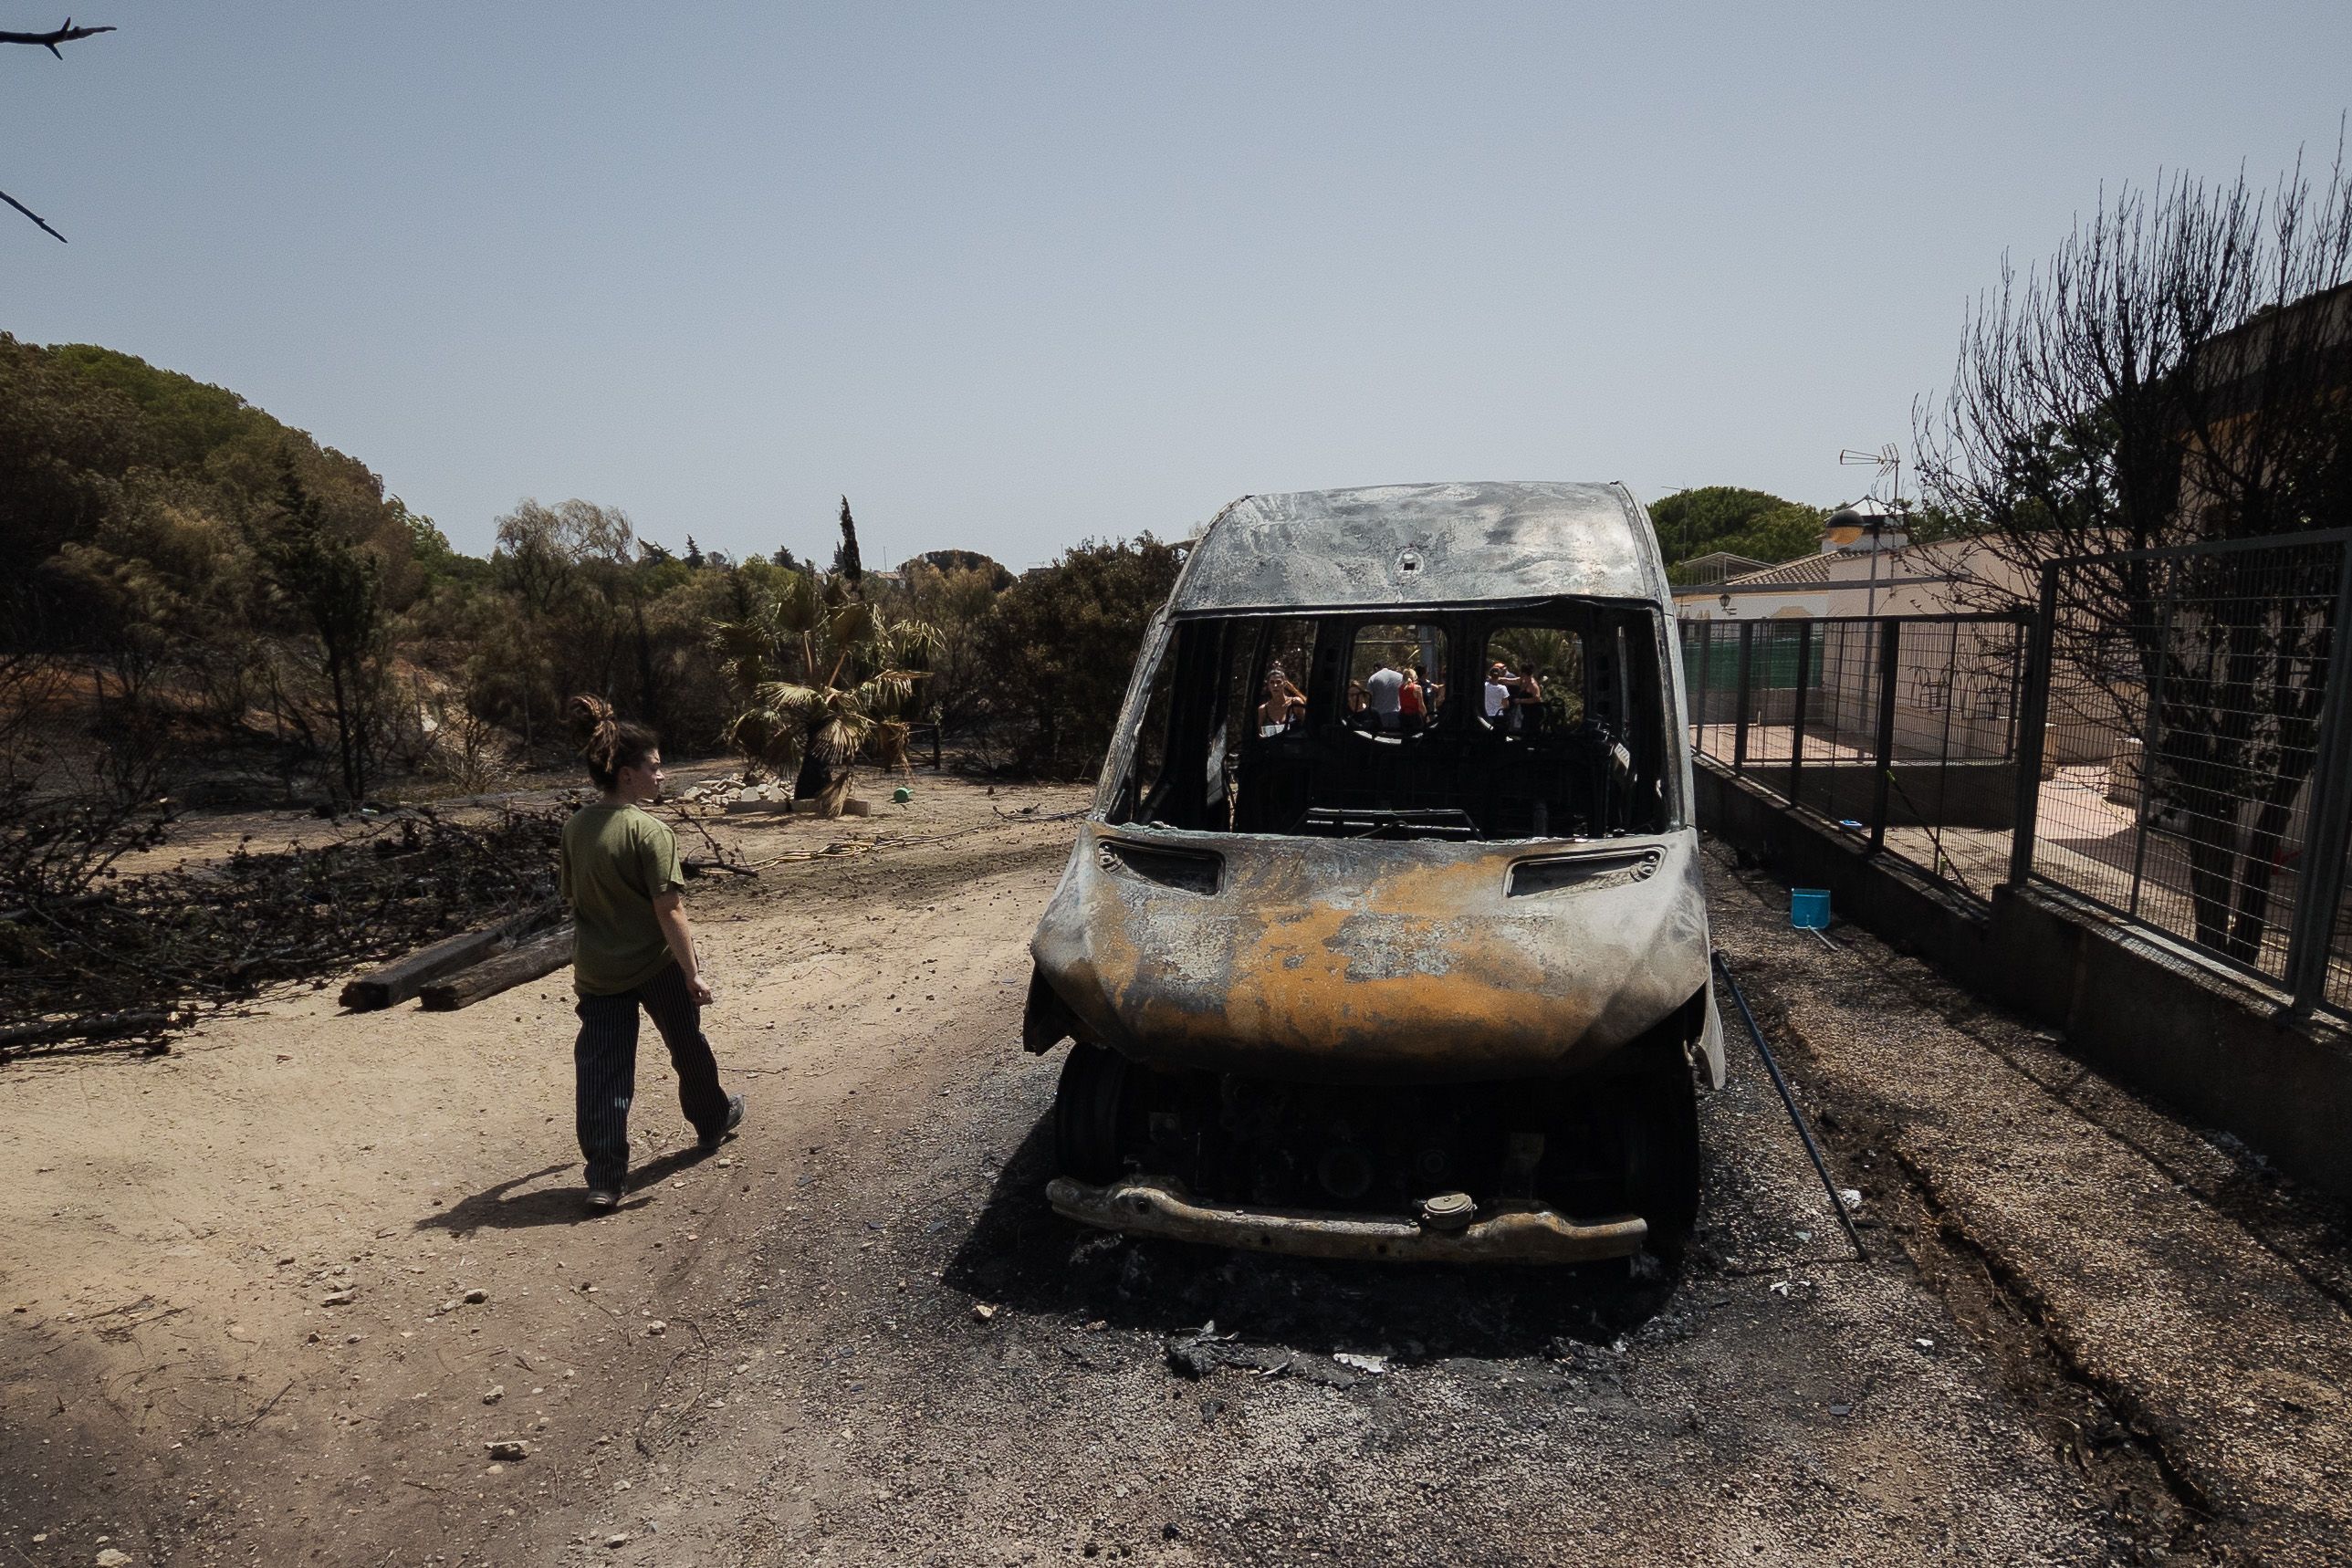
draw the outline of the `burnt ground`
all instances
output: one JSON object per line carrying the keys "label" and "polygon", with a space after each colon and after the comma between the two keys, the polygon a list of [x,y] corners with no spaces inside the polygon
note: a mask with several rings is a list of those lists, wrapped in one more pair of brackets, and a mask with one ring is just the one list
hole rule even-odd
{"label": "burnt ground", "polygon": [[[2329,1563],[2352,1505],[2344,1463],[2347,1252],[2340,1218],[2231,1146],[2167,1117],[1854,931],[1833,952],[1785,926],[1783,892],[1717,855],[1709,867],[1717,931],[1822,1131],[1874,1258],[1857,1261],[1734,1016],[1730,1085],[1701,1101],[1709,1166],[1701,1234],[1680,1272],[1406,1270],[1244,1257],[1087,1233],[1045,1209],[1044,1116],[1058,1063],[1017,1049],[1026,932],[1066,853],[1066,826],[992,820],[961,838],[788,865],[694,898],[723,987],[711,1034],[752,1104],[745,1132],[714,1161],[690,1158],[651,1058],[638,1100],[646,1173],[621,1215],[577,1222],[560,982],[458,1015],[341,1016],[312,993],[167,1060],[12,1070],[0,1125],[47,1169],[1,1197],[0,1397],[0,1561],[85,1563],[110,1548],[139,1563]],[[814,825],[740,827],[752,858]],[[945,832],[972,803],[924,782]],[[528,1458],[490,1460],[485,1442],[525,1440]]]}

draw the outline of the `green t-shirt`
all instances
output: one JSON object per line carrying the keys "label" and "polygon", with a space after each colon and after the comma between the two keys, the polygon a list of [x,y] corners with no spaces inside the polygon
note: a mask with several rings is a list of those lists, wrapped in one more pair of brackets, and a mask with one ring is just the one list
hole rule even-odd
{"label": "green t-shirt", "polygon": [[575,921],[574,961],[576,992],[585,995],[612,995],[630,991],[656,976],[672,958],[653,913],[654,898],[684,883],[674,835],[667,826],[634,805],[609,806],[599,804],[578,810],[564,826],[559,856],[559,887]]}

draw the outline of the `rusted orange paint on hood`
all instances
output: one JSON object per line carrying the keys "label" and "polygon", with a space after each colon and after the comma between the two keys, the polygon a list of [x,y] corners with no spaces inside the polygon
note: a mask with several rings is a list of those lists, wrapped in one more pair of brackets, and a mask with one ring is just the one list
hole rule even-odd
{"label": "rusted orange paint on hood", "polygon": [[1215,895],[1187,893],[1096,863],[1097,833],[1090,825],[1034,944],[1040,963],[1068,1002],[1113,1045],[1141,1060],[1305,1078],[1455,1079],[1568,1071],[1636,1035],[1705,984],[1705,937],[1676,929],[1689,857],[1673,851],[1651,882],[1512,900],[1503,896],[1507,867],[1532,846],[1355,844],[1181,836],[1186,846],[1223,847],[1227,877]]}

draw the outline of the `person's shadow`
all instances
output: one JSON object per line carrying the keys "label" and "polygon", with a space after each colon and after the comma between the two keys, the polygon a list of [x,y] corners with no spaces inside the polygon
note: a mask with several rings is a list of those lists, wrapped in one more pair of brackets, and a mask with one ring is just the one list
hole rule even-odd
{"label": "person's shadow", "polygon": [[1097,1319],[1142,1331],[1177,1335],[1211,1321],[1260,1344],[1323,1354],[1382,1345],[1410,1360],[1561,1354],[1568,1344],[1608,1345],[1656,1314],[1675,1288],[1677,1276],[1662,1268],[1635,1279],[1623,1262],[1578,1267],[1459,1266],[1339,1261],[1244,1253],[1093,1229],[1055,1215],[1044,1194],[1053,1165],[1050,1119],[1037,1123],[1007,1163],[944,1273],[945,1283],[975,1298],[1034,1312]]}
{"label": "person's shadow", "polygon": [[[576,1169],[576,1162],[567,1161],[503,1181],[416,1220],[414,1228],[418,1231],[440,1230],[459,1237],[478,1229],[510,1230],[590,1221],[602,1216],[585,1208],[583,1189],[575,1181],[517,1191],[554,1173]],[[667,1177],[707,1158],[708,1152],[690,1144],[631,1170],[623,1201],[614,1212],[639,1207],[651,1201],[649,1191]]]}

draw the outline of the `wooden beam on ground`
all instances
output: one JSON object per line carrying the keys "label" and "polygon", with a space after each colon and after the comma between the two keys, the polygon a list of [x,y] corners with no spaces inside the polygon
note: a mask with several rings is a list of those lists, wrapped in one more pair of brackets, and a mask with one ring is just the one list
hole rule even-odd
{"label": "wooden beam on ground", "polygon": [[556,917],[552,906],[522,910],[488,927],[450,937],[348,981],[340,995],[341,1005],[355,1012],[387,1008],[418,994],[426,984],[509,950],[515,942]]}
{"label": "wooden beam on ground", "polygon": [[455,1010],[538,979],[572,962],[573,929],[569,924],[529,941],[506,952],[491,956],[445,979],[425,985],[419,994],[423,1009],[437,1011]]}
{"label": "wooden beam on ground", "polygon": [[341,1005],[355,1012],[386,1008],[417,994],[426,984],[482,961],[508,946],[506,925],[502,924],[454,936],[415,952],[399,960],[349,981],[339,994]]}

